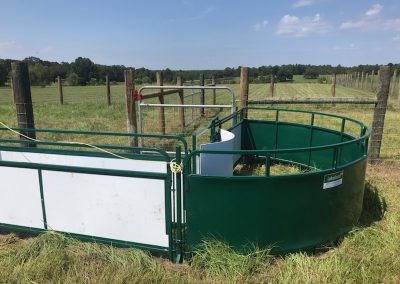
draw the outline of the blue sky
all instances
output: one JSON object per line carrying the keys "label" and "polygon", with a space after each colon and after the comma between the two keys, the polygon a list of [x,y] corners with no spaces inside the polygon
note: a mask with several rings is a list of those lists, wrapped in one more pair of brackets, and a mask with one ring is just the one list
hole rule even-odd
{"label": "blue sky", "polygon": [[220,69],[225,67],[275,65],[295,63],[344,65],[400,63],[400,0],[371,1],[367,0],[246,0],[238,1],[216,0],[138,0],[124,1],[120,0],[96,1],[4,0],[0,0],[0,58],[22,59],[30,55],[53,61],[73,61],[77,56],[89,57],[92,61],[102,64],[117,64],[154,69],[168,68],[175,69]]}

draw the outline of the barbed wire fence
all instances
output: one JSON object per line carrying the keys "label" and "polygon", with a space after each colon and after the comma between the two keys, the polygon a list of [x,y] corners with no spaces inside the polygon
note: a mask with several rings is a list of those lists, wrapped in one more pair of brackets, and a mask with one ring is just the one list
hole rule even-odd
{"label": "barbed wire fence", "polygon": [[[293,97],[289,98],[272,98],[251,100],[251,94],[249,99],[239,100],[242,107],[250,105],[282,107],[284,108],[313,110],[341,114],[361,121],[372,128],[370,140],[369,163],[374,164],[384,161],[394,161],[398,162],[400,159],[400,137],[397,125],[400,120],[399,105],[399,101],[396,95],[398,85],[394,83],[397,81],[396,72],[392,74],[389,66],[382,66],[377,77],[372,80],[372,77],[368,77],[363,74],[353,77],[350,74],[334,77],[332,81],[332,97],[316,98]],[[334,96],[334,86],[336,83],[351,87],[357,86],[367,88],[366,82],[370,82],[371,89],[374,88],[377,95],[376,99],[360,98],[338,98]],[[265,119],[263,112],[251,111],[252,118]],[[333,123],[324,118],[321,122],[321,126],[328,125]],[[306,118],[302,118],[300,114],[297,114],[298,118],[293,118],[300,123]],[[361,135],[359,133],[354,133],[355,138]],[[242,97],[247,95],[241,94]]]}
{"label": "barbed wire fence", "polygon": [[[361,75],[347,74],[337,75],[337,83],[350,88],[358,87],[373,90],[378,94],[373,105],[362,102],[363,98],[352,98],[353,102],[344,102],[345,98],[335,98],[336,101],[317,100],[300,103],[295,101],[297,94],[284,98],[274,97],[274,101],[266,101],[258,105],[309,109],[342,114],[363,121],[374,129],[370,139],[370,162],[375,163],[383,160],[388,161],[400,161],[400,137],[397,126],[400,116],[399,110],[400,84],[397,72],[391,71],[389,67],[382,66],[378,74]],[[143,130],[147,133],[155,133],[178,134],[188,137],[197,130],[206,127],[212,117],[218,116],[222,117],[229,114],[229,110],[217,108],[204,109],[197,107],[190,108],[172,107],[154,107],[144,110],[143,117]],[[195,105],[206,104],[210,105],[227,104],[227,99],[220,90],[197,90],[193,88],[173,95],[162,94],[162,103],[175,104],[182,104],[181,94],[185,105]],[[106,105],[108,92],[104,85],[91,88],[96,91],[85,90],[86,94],[82,97],[78,95],[74,97],[76,101],[99,102],[99,98],[103,99]],[[43,88],[41,97],[33,95],[33,103],[51,102],[60,103],[60,98],[57,94],[59,86]],[[135,88],[134,84],[127,89],[124,85],[111,86],[115,89],[112,94],[113,102],[124,103],[131,95],[130,91]],[[180,82],[179,85],[186,86],[214,86],[223,82],[231,82],[232,78],[217,79],[200,77],[199,81]],[[252,104],[252,94],[249,90],[248,80],[240,81],[239,94],[246,93],[246,104]],[[13,103],[12,87],[5,91],[1,90],[0,101],[3,104]],[[63,90],[64,102],[75,102],[67,87]],[[149,99],[149,103],[158,103],[160,95]],[[244,106],[241,99],[237,101],[237,106]],[[292,99],[287,102],[283,103],[283,99]],[[164,116],[159,116],[162,108]],[[165,131],[162,131],[161,125],[164,125]],[[247,89],[243,88],[247,83]],[[253,115],[261,115],[253,112]]]}

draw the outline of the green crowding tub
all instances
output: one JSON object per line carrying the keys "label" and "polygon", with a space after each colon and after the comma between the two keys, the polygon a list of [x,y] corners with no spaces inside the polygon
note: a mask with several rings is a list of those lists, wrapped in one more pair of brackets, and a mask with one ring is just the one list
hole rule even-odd
{"label": "green crowding tub", "polygon": [[[351,119],[335,115],[304,111],[264,108],[247,108],[221,120],[214,120],[210,126],[212,141],[218,136],[218,129],[230,121],[234,121],[230,130],[236,130],[240,147],[226,151],[195,150],[189,156],[193,161],[195,156],[210,155],[256,156],[265,160],[265,176],[235,176],[201,175],[193,162],[191,171],[187,173],[185,190],[187,235],[186,239],[189,252],[194,249],[205,238],[215,238],[223,240],[239,250],[250,243],[263,247],[270,247],[274,253],[285,252],[314,247],[325,242],[335,240],[350,230],[357,222],[362,210],[369,130],[363,123]],[[270,166],[277,162],[295,165],[304,169],[301,173],[270,176]],[[250,119],[253,112],[274,118],[270,120]],[[297,123],[298,119],[290,119],[300,115],[307,123]],[[244,118],[244,113],[248,113],[248,118]]]}

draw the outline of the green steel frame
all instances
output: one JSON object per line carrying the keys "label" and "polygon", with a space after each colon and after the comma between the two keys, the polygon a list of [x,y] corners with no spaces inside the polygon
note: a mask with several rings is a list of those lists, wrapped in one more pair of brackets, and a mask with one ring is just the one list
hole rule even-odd
{"label": "green steel frame", "polygon": [[[0,224],[0,228],[8,230],[26,231],[33,233],[40,233],[47,230],[46,212],[44,200],[41,173],[44,170],[90,174],[116,176],[145,178],[152,179],[160,179],[165,181],[166,232],[169,237],[169,248],[150,245],[103,238],[95,236],[90,236],[67,233],[71,236],[86,241],[92,241],[120,246],[140,248],[156,253],[168,254],[171,260],[180,258],[181,252],[181,245],[177,242],[181,237],[177,235],[176,223],[172,219],[171,196],[170,192],[175,189],[172,180],[172,175],[169,164],[173,158],[180,157],[181,147],[184,149],[184,154],[186,157],[188,147],[185,139],[176,135],[134,134],[110,132],[100,132],[46,129],[35,129],[35,133],[67,134],[77,136],[74,140],[79,140],[80,135],[90,135],[94,137],[132,137],[155,138],[163,140],[174,140],[178,145],[176,148],[176,155],[168,153],[163,149],[155,147],[133,147],[99,144],[92,144],[94,146],[111,151],[119,156],[130,159],[156,161],[164,161],[166,164],[166,173],[161,173],[140,171],[105,169],[59,165],[18,162],[0,161],[0,166],[8,167],[34,169],[38,170],[40,194],[41,198],[43,215],[44,229],[33,228],[18,226],[11,224]],[[87,148],[90,146],[77,143],[58,142],[42,140],[38,141],[23,140],[8,138],[0,138],[0,150],[4,151],[37,153],[109,158],[114,158],[116,157],[105,152],[82,150],[80,148]],[[24,128],[13,128],[14,131],[22,132],[33,130]],[[0,133],[6,133],[10,130],[6,128],[0,128]],[[20,147],[31,144],[40,146],[42,147]],[[143,154],[142,151],[153,153],[154,154]],[[68,147],[73,147],[78,149],[71,149]],[[178,187],[178,191],[182,190]]]}
{"label": "green steel frame", "polygon": [[[205,236],[203,229],[207,230],[207,222],[212,223],[208,233],[214,233],[212,226],[217,225],[206,219],[215,217],[215,212],[210,209],[211,215],[192,217],[203,213],[197,203],[212,201],[219,204],[219,210],[228,212],[232,209],[225,202],[239,202],[238,200],[220,199],[230,191],[225,186],[235,188],[235,183],[258,187],[254,192],[266,198],[265,194],[269,189],[259,191],[263,184],[268,184],[272,187],[278,186],[278,181],[283,181],[284,187],[289,186],[291,180],[309,180],[312,184],[314,178],[319,180],[326,175],[348,170],[358,176],[359,184],[353,186],[359,191],[353,193],[358,198],[354,202],[360,202],[360,184],[364,182],[365,162],[368,151],[369,128],[359,121],[337,115],[299,110],[259,107],[247,107],[221,119],[215,117],[206,129],[192,136],[192,148],[189,152],[187,140],[178,135],[130,134],[126,133],[36,129],[34,130],[40,138],[40,133],[64,134],[77,136],[84,135],[118,137],[138,137],[176,140],[175,153],[169,153],[164,149],[157,147],[133,147],[99,144],[94,145],[130,159],[165,161],[167,170],[166,174],[138,171],[131,171],[64,166],[0,161],[0,166],[38,169],[40,183],[41,171],[46,170],[130,177],[140,177],[165,180],[166,227],[169,238],[169,247],[165,248],[101,238],[94,236],[71,235],[83,240],[89,240],[121,246],[130,246],[148,250],[158,253],[167,253],[171,259],[179,262],[198,245]],[[202,154],[217,154],[252,155],[265,158],[265,177],[248,176],[212,177],[196,174],[196,158]],[[116,158],[104,152],[85,150],[86,145],[49,141],[31,141],[8,138],[0,138],[0,150],[95,157]],[[210,131],[210,142],[218,141],[220,129],[230,122],[228,130],[237,127],[242,127],[242,149],[231,151],[207,151],[196,148],[197,137],[206,131]],[[301,167],[311,168],[315,171],[289,175],[271,176],[271,165],[277,161],[295,164]],[[343,227],[342,220],[335,220],[341,224],[336,231],[322,234],[319,238],[283,246],[284,251],[315,245],[328,237],[337,236],[348,231],[348,227]],[[242,244],[237,238],[246,238],[242,241],[259,241],[264,245],[263,241],[258,240],[257,230],[250,226],[249,235],[237,233],[237,237],[232,237],[230,228],[226,228],[226,235],[216,234],[236,246]],[[338,119],[341,131],[315,125],[315,118],[318,116]],[[309,125],[280,119],[284,113],[289,114],[301,113],[309,116]],[[285,145],[284,139],[291,131],[297,131],[304,138],[301,146]],[[276,119],[268,120],[245,119],[245,116],[253,111],[269,113]],[[0,224],[0,228],[28,231],[38,233],[46,230],[26,228],[9,224]],[[173,158],[177,164],[183,163],[183,173],[172,173],[169,166]],[[359,135],[355,136],[345,130],[350,122],[359,128]],[[46,214],[42,186],[40,186],[44,221],[46,228]],[[223,188],[220,194],[209,182]],[[266,140],[266,130],[272,136],[272,141]],[[30,129],[14,128],[15,131],[33,131]],[[34,144],[41,147],[20,147],[28,144]],[[249,222],[255,227],[264,225],[254,222]],[[0,128],[0,134],[9,131],[5,128]],[[176,201],[171,199],[171,191],[173,191]],[[273,192],[272,197],[282,198]],[[143,151],[157,154],[144,154]],[[227,223],[236,222],[227,219]],[[330,193],[336,198],[337,193]],[[358,212],[351,212],[355,217]],[[320,165],[314,166],[316,160]],[[216,195],[212,197],[214,188]],[[248,238],[254,235],[256,239]],[[173,202],[175,208],[170,207]],[[208,193],[209,197],[202,192]],[[244,206],[248,210],[252,210]]]}
{"label": "green steel frame", "polygon": [[[207,128],[210,133],[210,142],[217,141],[219,129],[225,124],[233,120],[233,127],[242,127],[242,150],[216,151],[196,149],[196,135],[193,136],[193,147],[186,160],[185,168],[185,208],[187,212],[186,245],[185,250],[189,253],[198,246],[203,238],[214,237],[224,240],[240,251],[250,242],[258,245],[271,247],[273,252],[285,252],[313,247],[327,241],[334,240],[350,230],[357,221],[361,212],[370,129],[362,123],[353,119],[331,114],[285,109],[261,107],[247,107],[221,119],[214,119]],[[227,177],[197,175],[195,157],[202,154],[222,154],[265,157],[265,176],[233,176]],[[276,162],[294,164],[313,171],[292,174],[270,176],[271,165]],[[314,125],[316,116],[333,118],[337,120],[340,126],[340,130]],[[288,119],[280,120],[283,113],[301,113],[309,116],[309,124],[297,123]],[[275,119],[270,120],[245,119],[244,114],[253,110],[260,112],[270,112]],[[346,178],[332,190],[324,190],[323,185],[326,180],[335,175]],[[354,136],[345,129],[350,122],[357,126],[359,135]],[[292,139],[295,134],[299,139]]]}

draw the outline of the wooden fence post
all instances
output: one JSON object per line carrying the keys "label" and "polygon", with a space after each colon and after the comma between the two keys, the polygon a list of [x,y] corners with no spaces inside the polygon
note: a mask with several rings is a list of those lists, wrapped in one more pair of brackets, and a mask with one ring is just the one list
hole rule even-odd
{"label": "wooden fence post", "polygon": [[60,104],[62,105],[64,104],[64,100],[63,93],[62,84],[61,77],[59,76],[57,76],[57,81],[58,91]]}
{"label": "wooden fence post", "polygon": [[382,66],[380,69],[380,74],[378,80],[377,103],[375,107],[374,112],[372,127],[372,131],[370,139],[370,146],[369,163],[376,163],[379,159],[384,126],[385,117],[388,99],[390,87],[390,68],[387,66]]}
{"label": "wooden fence post", "polygon": [[[200,90],[201,94],[201,100],[200,104],[202,105],[205,105],[205,90],[203,89]],[[199,83],[200,86],[204,86],[205,85],[204,74],[200,74],[200,78]],[[205,110],[206,109],[202,108],[200,110],[201,117],[204,117],[205,115]]]}
{"label": "wooden fence post", "polygon": [[12,101],[15,105],[15,97],[13,89],[13,80],[11,75],[10,77],[10,81],[11,93]]}
{"label": "wooden fence post", "polygon": [[[25,128],[32,129],[32,131],[19,131],[24,135],[32,139],[36,139],[35,127],[31,93],[29,75],[28,67],[27,63],[23,62],[11,62],[11,68],[12,84],[15,101],[17,115],[18,125],[19,128]],[[36,147],[36,145],[31,143],[21,143],[21,146],[26,147]],[[20,140],[28,140],[26,137],[20,136]]]}
{"label": "wooden fence post", "polygon": [[[182,107],[178,109],[179,115],[180,125],[182,129],[182,131],[183,131],[185,127],[185,111],[184,107]],[[178,93],[179,97],[179,103],[182,105],[184,105],[184,90],[182,89],[181,91],[180,89]],[[181,86],[183,85],[183,81],[181,76],[178,76],[177,79],[177,86]]]}
{"label": "wooden fence post", "polygon": [[397,94],[394,93],[396,93],[396,89],[397,81],[396,83],[397,77],[397,69],[394,69],[393,75],[391,83],[391,89],[390,96],[393,97]]}
{"label": "wooden fence post", "polygon": [[[249,68],[247,67],[241,67],[240,80],[240,104],[241,108],[246,108],[248,104],[249,83]],[[243,117],[246,118],[247,118],[247,111],[246,109],[243,113]]]}
{"label": "wooden fence post", "polygon": [[361,88],[362,90],[364,88],[365,76],[364,70],[361,74]]}
{"label": "wooden fence post", "polygon": [[356,87],[357,88],[361,87],[360,86],[360,72],[357,72]]}
{"label": "wooden fence post", "polygon": [[274,91],[275,87],[274,84],[275,86],[274,80],[274,76],[275,75],[271,74],[270,79],[270,91],[271,97],[274,97]]}
{"label": "wooden fence post", "polygon": [[398,86],[398,101],[400,105],[400,77],[399,75]]}
{"label": "wooden fence post", "polygon": [[[216,89],[212,90],[212,97],[213,105],[216,105],[216,90],[214,90]],[[214,87],[216,86],[216,81],[215,76],[212,76],[211,86],[215,86]]]}
{"label": "wooden fence post", "polygon": [[331,96],[334,97],[336,96],[336,82],[337,76],[335,72],[332,77],[331,93]]}
{"label": "wooden fence post", "polygon": [[[161,134],[165,134],[166,132],[165,118],[165,114],[164,107],[160,107],[159,110],[159,131]],[[162,72],[157,72],[156,75],[156,82],[157,86],[163,86],[163,76]],[[162,89],[160,89],[160,95],[158,96],[158,100],[159,104],[164,104],[164,90]]]}
{"label": "wooden fence post", "polygon": [[373,85],[374,87],[374,79],[375,73],[373,69],[371,72],[371,80],[370,89],[373,90],[374,89]]}
{"label": "wooden fence post", "polygon": [[110,83],[109,76],[107,73],[106,78],[106,89],[107,103],[109,107],[111,104],[111,96]]}
{"label": "wooden fence post", "polygon": [[[127,129],[128,133],[137,133],[137,127],[136,108],[136,104],[135,100],[132,96],[132,95],[131,91],[135,88],[134,81],[134,71],[131,69],[124,71],[125,85],[126,112],[127,114]],[[138,144],[138,137],[129,137],[128,139],[129,141],[129,145],[132,147],[136,147]]]}

